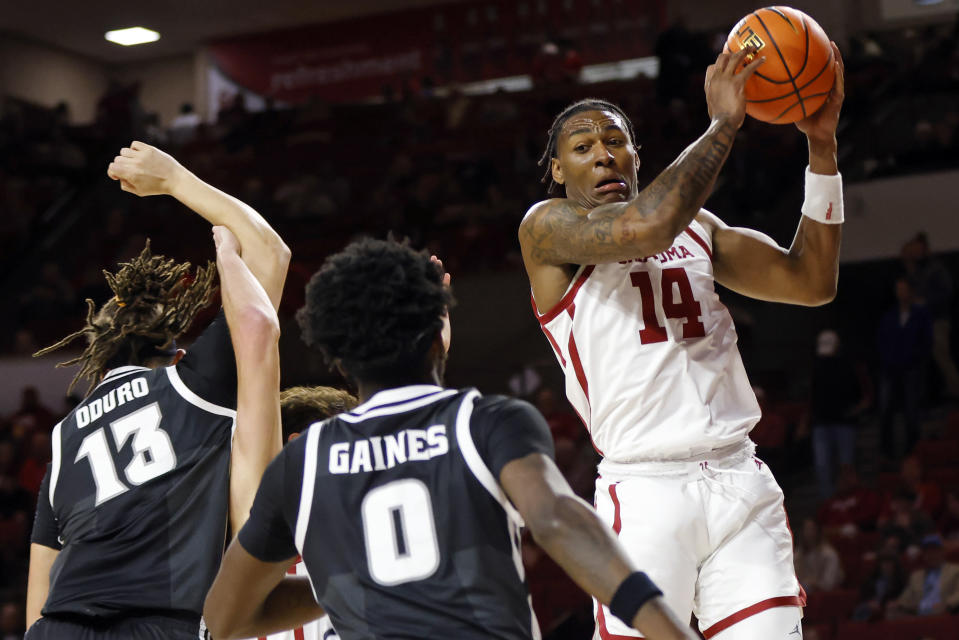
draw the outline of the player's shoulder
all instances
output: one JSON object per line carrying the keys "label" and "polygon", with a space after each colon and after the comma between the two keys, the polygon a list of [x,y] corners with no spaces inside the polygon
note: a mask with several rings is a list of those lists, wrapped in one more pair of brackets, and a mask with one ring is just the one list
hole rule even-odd
{"label": "player's shoulder", "polygon": [[537,409],[527,401],[504,395],[493,394],[478,397],[474,404],[474,416],[485,422],[498,422],[502,421],[521,422],[526,422],[537,419],[540,415]]}
{"label": "player's shoulder", "polygon": [[718,216],[707,209],[701,208],[693,220],[697,223],[710,235],[718,229],[722,229],[729,226]]}
{"label": "player's shoulder", "polygon": [[480,395],[475,401],[474,406],[476,410],[491,411],[508,410],[529,407],[533,407],[530,403],[514,397],[498,394],[490,394],[486,395]]}
{"label": "player's shoulder", "polygon": [[560,217],[579,216],[578,208],[568,198],[551,198],[534,203],[527,211],[520,225],[520,230],[532,230],[536,225],[556,219]]}

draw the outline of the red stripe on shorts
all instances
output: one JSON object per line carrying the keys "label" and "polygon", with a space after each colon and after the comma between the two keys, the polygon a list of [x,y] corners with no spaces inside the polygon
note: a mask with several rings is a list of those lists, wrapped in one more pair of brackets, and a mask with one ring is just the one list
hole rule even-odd
{"label": "red stripe on shorts", "polygon": [[703,632],[704,638],[708,639],[725,630],[735,624],[752,616],[772,608],[788,606],[793,606],[802,607],[803,605],[799,596],[783,596],[765,600],[739,611],[716,623]]}
{"label": "red stripe on shorts", "polygon": [[[604,611],[602,603],[598,603],[597,616],[597,625],[600,634],[601,640],[633,640],[642,639],[642,636],[628,636],[612,633],[607,629]],[[613,530],[618,536],[621,530],[621,506],[616,489],[616,483],[609,485],[609,493],[614,506],[614,511]],[[632,621],[623,621],[628,625]]]}

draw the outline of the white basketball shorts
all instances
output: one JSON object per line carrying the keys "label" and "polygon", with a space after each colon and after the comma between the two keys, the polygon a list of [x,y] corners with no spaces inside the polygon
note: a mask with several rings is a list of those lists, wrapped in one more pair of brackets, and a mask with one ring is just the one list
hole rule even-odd
{"label": "white basketball shorts", "polygon": [[[664,593],[664,600],[683,621],[694,613],[707,640],[738,622],[773,607],[804,607],[805,597],[794,572],[792,536],[783,505],[783,493],[766,464],[753,455],[754,447],[748,439],[745,443],[686,461],[619,464],[601,461],[594,499],[599,516],[614,530],[638,569],[646,572]],[[642,637],[594,600],[595,639],[620,640]]]}

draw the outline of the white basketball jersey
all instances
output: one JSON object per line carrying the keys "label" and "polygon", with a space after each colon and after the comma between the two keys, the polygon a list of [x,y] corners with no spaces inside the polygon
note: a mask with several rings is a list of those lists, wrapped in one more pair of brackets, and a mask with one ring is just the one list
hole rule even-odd
{"label": "white basketball jersey", "polygon": [[586,426],[599,453],[612,462],[684,459],[742,441],[760,418],[760,411],[737,347],[737,335],[730,315],[714,290],[711,237],[695,220],[663,254],[618,263],[581,266],[561,302],[542,316],[533,303],[543,330],[565,372],[567,396]]}

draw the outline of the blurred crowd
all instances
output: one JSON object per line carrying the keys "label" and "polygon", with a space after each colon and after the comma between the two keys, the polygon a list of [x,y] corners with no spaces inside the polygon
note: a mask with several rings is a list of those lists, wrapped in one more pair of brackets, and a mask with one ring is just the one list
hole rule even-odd
{"label": "blurred crowd", "polygon": [[[693,33],[679,21],[657,43],[660,77],[582,85],[576,82],[581,64],[573,46],[545,46],[532,69],[536,83],[528,92],[469,95],[454,88],[441,96],[431,78],[384,90],[380,101],[339,106],[316,101],[294,108],[247,109],[242,93],[225,100],[215,122],[205,123],[188,103],[168,128],[141,106],[136,85],[113,84],[100,103],[95,124],[71,127],[67,105],[47,109],[0,96],[0,272],[8,311],[0,319],[0,354],[28,355],[74,329],[87,297],[101,301],[106,294],[100,269],[136,255],[149,235],[155,248],[197,261],[210,255],[208,231],[198,220],[182,213],[171,199],[138,200],[120,192],[105,176],[106,165],[123,145],[138,137],[170,151],[202,178],[256,207],[291,245],[295,258],[282,310],[287,317],[300,306],[303,284],[325,256],[359,233],[399,232],[441,256],[452,274],[521,269],[515,232],[525,208],[544,197],[539,160],[552,117],[571,100],[594,95],[620,103],[633,118],[642,161],[640,184],[653,177],[705,128],[702,75],[724,40],[724,33]],[[757,390],[765,415],[753,434],[761,452],[791,495],[795,476],[814,490],[816,507],[790,511],[809,516],[795,521],[797,574],[810,597],[807,638],[831,639],[839,624],[958,612],[959,604],[959,432],[959,379],[951,349],[954,271],[921,233],[905,241],[899,262],[882,274],[888,306],[863,337],[841,326],[825,328],[809,348],[808,398]],[[841,166],[847,181],[959,166],[959,39],[954,27],[859,34],[845,51],[848,89],[841,135]],[[35,390],[27,388],[16,413],[0,416],[0,638],[22,632],[22,601],[33,504],[50,453],[49,430],[71,407],[42,407]],[[747,120],[710,203],[729,223],[758,227],[787,244],[795,227],[796,214],[779,215],[775,205],[788,193],[801,194],[805,144],[793,127],[770,127]],[[509,382],[515,394],[535,402],[554,434],[558,464],[577,492],[591,502],[597,454],[562,394],[527,369]],[[544,630],[555,638],[584,637],[592,625],[589,601],[530,539],[523,547],[535,607]],[[874,467],[861,454],[866,431],[875,433]]]}

